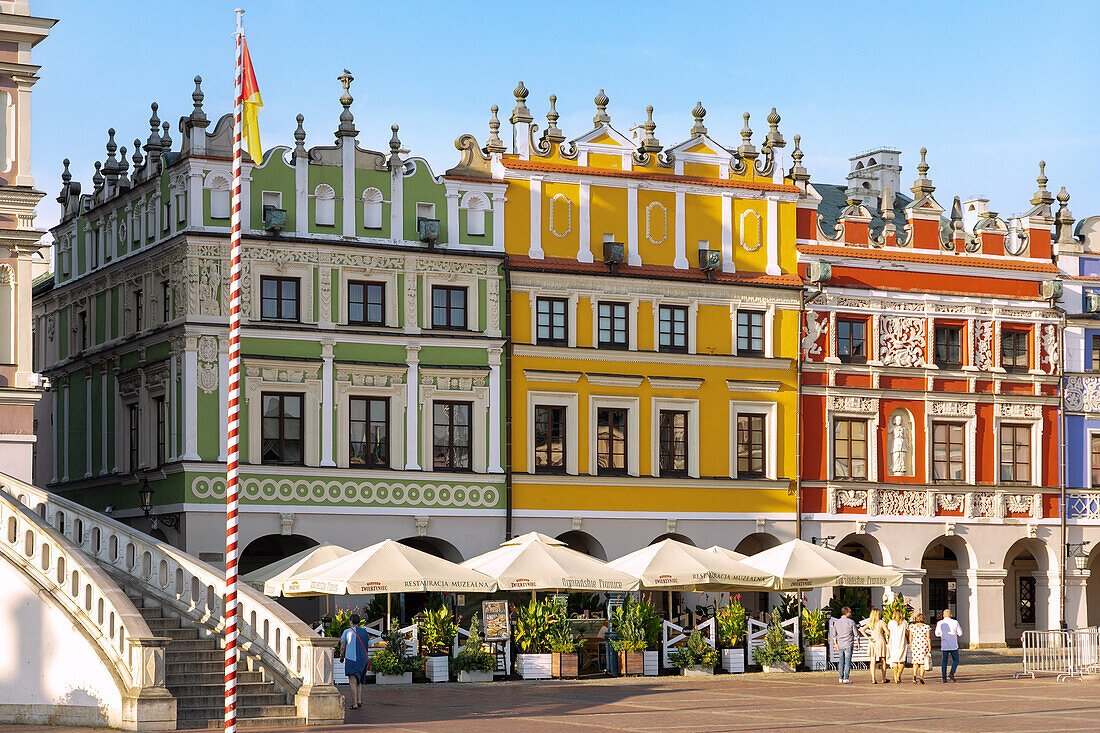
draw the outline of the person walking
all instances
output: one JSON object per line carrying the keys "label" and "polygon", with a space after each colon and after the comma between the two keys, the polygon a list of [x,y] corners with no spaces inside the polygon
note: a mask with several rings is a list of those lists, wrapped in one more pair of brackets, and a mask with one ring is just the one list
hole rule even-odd
{"label": "person walking", "polygon": [[924,614],[917,613],[913,618],[908,627],[911,660],[913,665],[913,684],[924,684],[924,672],[930,667],[931,657],[931,629],[925,622]]}
{"label": "person walking", "polygon": [[857,627],[851,616],[851,608],[846,606],[841,609],[841,616],[837,621],[834,628],[834,652],[839,655],[838,670],[840,684],[851,684],[850,676],[852,657],[855,643]]}
{"label": "person walking", "polygon": [[869,667],[872,683],[877,684],[877,672],[881,665],[883,684],[889,682],[887,672],[886,659],[887,637],[886,639],[887,627],[881,618],[880,611],[874,607],[870,612],[868,623],[859,629],[861,635],[869,640]]}
{"label": "person walking", "polygon": [[350,626],[342,634],[340,640],[341,653],[345,663],[345,669],[349,682],[349,694],[350,700],[349,709],[357,709],[362,707],[361,694],[361,685],[365,683],[368,658],[369,636],[366,630],[359,626],[362,618],[357,614],[351,614],[350,619]]}
{"label": "person walking", "polygon": [[887,628],[888,632],[888,647],[887,658],[892,668],[894,682],[899,683],[905,664],[907,644],[907,634],[908,626],[900,609],[895,609]]}
{"label": "person walking", "polygon": [[[937,623],[935,635],[940,639],[942,683],[946,683],[949,679],[955,683],[955,675],[959,662],[959,649],[958,640],[962,633],[961,625],[954,619],[950,610],[946,608],[943,612],[943,618]],[[950,674],[947,667],[949,656],[952,662]]]}

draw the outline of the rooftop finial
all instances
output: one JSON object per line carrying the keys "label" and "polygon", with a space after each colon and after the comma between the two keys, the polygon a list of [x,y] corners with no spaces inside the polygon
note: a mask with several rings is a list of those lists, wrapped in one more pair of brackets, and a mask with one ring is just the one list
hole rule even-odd
{"label": "rooftop finial", "polygon": [[744,160],[754,160],[758,154],[756,149],[752,144],[751,139],[753,133],[749,125],[750,114],[746,111],[743,115],[744,123],[741,133],[742,143],[737,150],[738,155]]}
{"label": "rooftop finial", "polygon": [[565,136],[556,124],[560,116],[556,109],[557,95],[551,94],[549,98],[550,106],[546,116],[548,123],[547,128],[543,135],[543,139],[552,144],[559,144],[565,140]]}
{"label": "rooftop finial", "polygon": [[881,196],[880,203],[880,207],[881,217],[886,225],[890,225],[895,217],[894,204],[894,195],[888,186],[884,186]]}
{"label": "rooftop finial", "polygon": [[533,117],[525,102],[529,92],[522,81],[519,81],[513,92],[516,102],[511,119],[512,124],[523,123],[529,123],[533,121]]}
{"label": "rooftop finial", "polygon": [[491,105],[491,117],[489,123],[490,135],[485,148],[488,153],[504,153],[507,149],[503,141],[499,136],[500,122],[498,117],[499,107],[496,105]]}
{"label": "rooftop finial", "polygon": [[67,201],[70,184],[72,176],[69,167],[70,162],[68,158],[63,159],[63,171],[61,176],[62,182],[62,188],[60,193],[56,200],[60,204],[64,205]]}
{"label": "rooftop finial", "polygon": [[653,119],[653,105],[646,106],[647,119],[642,125],[645,135],[640,146],[641,151],[645,153],[658,153],[662,149],[658,139],[653,135],[657,126]]}
{"label": "rooftop finial", "polygon": [[921,160],[917,167],[919,173],[919,177],[914,183],[911,189],[915,199],[919,199],[934,192],[935,188],[927,175],[930,168],[926,160],[927,149],[922,147],[920,152],[921,156]]}
{"label": "rooftop finial", "polygon": [[109,128],[108,133],[108,139],[106,146],[107,156],[103,168],[104,172],[109,179],[114,178],[117,174],[117,165],[116,154],[118,147],[114,138],[115,132],[115,128]]}
{"label": "rooftop finial", "polygon": [[134,139],[134,149],[131,158],[133,162],[135,171],[135,176],[142,165],[143,159],[141,151],[141,144],[140,139]]}
{"label": "rooftop finial", "polygon": [[696,137],[707,134],[707,128],[704,126],[703,121],[707,111],[699,100],[692,112],[694,120],[694,124],[691,130],[692,137]]}
{"label": "rooftop finial", "polygon": [[303,125],[304,117],[301,113],[296,116],[297,127],[294,133],[295,147],[292,157],[296,158],[301,157],[306,157],[308,154],[304,144],[306,137],[306,132]]}
{"label": "rooftop finial", "polygon": [[769,125],[769,131],[766,137],[766,143],[769,148],[781,148],[785,146],[785,142],[778,128],[781,118],[777,112],[775,107],[773,107],[767,118]]}
{"label": "rooftop finial", "polygon": [[595,127],[610,124],[610,117],[606,112],[606,108],[610,101],[605,93],[604,89],[601,88],[595,97],[594,102],[597,108],[597,113],[593,119]]}
{"label": "rooftop finial", "polygon": [[1056,198],[1061,208],[1067,206],[1070,199],[1070,195],[1064,186],[1062,186]]}
{"label": "rooftop finial", "polygon": [[205,120],[206,116],[203,109],[204,93],[201,87],[202,77],[198,75],[194,76],[195,89],[192,95],[194,108],[191,117],[192,121],[199,120]]}
{"label": "rooftop finial", "polygon": [[159,132],[160,126],[160,120],[157,114],[158,104],[155,102],[151,103],[152,114],[149,120],[150,130],[150,134],[146,142],[146,151],[151,154],[155,153],[160,147],[160,136]]}
{"label": "rooftop finial", "polygon": [[1045,174],[1045,161],[1041,160],[1039,163],[1040,174],[1037,178],[1038,189],[1030,202],[1035,206],[1051,205],[1054,201],[1054,197],[1049,192],[1046,187],[1049,180]]}
{"label": "rooftop finial", "polygon": [[789,175],[797,183],[803,183],[809,180],[810,177],[807,170],[803,167],[802,162],[804,155],[800,148],[801,137],[797,134],[793,136],[794,144],[794,149],[791,154],[793,164]]}
{"label": "rooftop finial", "polygon": [[116,169],[124,179],[127,175],[129,167],[129,162],[127,158],[127,150],[126,146],[121,146],[119,149],[119,162]]}
{"label": "rooftop finial", "polygon": [[61,177],[64,184],[68,184],[71,180],[72,176],[69,168],[70,164],[70,160],[66,157],[63,161],[63,172]]}
{"label": "rooftop finial", "polygon": [[964,225],[962,206],[961,201],[959,196],[954,196],[950,217],[952,229],[955,234],[962,232]]}
{"label": "rooftop finial", "polygon": [[92,178],[93,186],[97,193],[103,186],[104,182],[104,178],[101,172],[101,162],[97,160],[94,164],[95,171]]}
{"label": "rooftop finial", "polygon": [[1055,235],[1056,241],[1060,244],[1071,244],[1075,242],[1073,231],[1074,218],[1068,206],[1070,196],[1064,185],[1056,196],[1059,203],[1059,208],[1055,216]]}
{"label": "rooftop finial", "polygon": [[339,100],[343,108],[339,118],[340,122],[339,126],[336,132],[336,137],[350,136],[358,135],[354,125],[354,117],[350,110],[350,106],[353,102],[353,98],[350,94],[350,86],[354,79],[349,70],[345,68],[342,75],[337,78],[343,86],[343,92]]}
{"label": "rooftop finial", "polygon": [[395,124],[391,124],[392,135],[389,144],[392,156],[399,153],[401,149],[401,142],[398,135],[399,125]]}
{"label": "rooftop finial", "polygon": [[161,146],[162,150],[167,151],[171,149],[172,141],[169,132],[170,125],[166,120],[162,124]]}

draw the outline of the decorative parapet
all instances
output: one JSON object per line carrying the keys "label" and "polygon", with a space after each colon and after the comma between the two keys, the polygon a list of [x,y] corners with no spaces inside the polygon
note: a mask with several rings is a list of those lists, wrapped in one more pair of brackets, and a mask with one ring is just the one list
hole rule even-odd
{"label": "decorative parapet", "polygon": [[1075,412],[1100,412],[1100,376],[1067,376],[1065,380],[1065,389],[1064,396],[1066,409]]}
{"label": "decorative parapet", "polygon": [[[893,488],[832,486],[826,491],[826,513],[831,514],[864,514],[869,517],[878,516],[913,517],[958,517],[962,519],[1043,519],[1043,493],[1019,493],[1010,491],[972,490],[965,491],[899,487]],[[1100,518],[1100,494],[1087,501],[1083,498],[1079,503],[1083,513],[1091,506],[1096,518]]]}

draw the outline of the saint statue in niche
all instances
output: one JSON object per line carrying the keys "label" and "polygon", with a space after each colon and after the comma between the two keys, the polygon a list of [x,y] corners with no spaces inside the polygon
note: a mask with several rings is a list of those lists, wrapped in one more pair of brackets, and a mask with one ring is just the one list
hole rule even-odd
{"label": "saint statue in niche", "polygon": [[890,439],[891,473],[895,475],[904,475],[908,474],[909,452],[909,437],[905,419],[901,414],[895,414],[890,429]]}

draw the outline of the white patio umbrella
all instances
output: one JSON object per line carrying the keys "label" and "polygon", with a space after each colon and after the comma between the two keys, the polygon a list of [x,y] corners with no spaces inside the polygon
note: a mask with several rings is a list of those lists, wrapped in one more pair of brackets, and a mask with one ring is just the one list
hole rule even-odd
{"label": "white patio umbrella", "polygon": [[747,557],[744,563],[776,577],[776,583],[773,588],[780,591],[808,589],[840,585],[847,586],[868,587],[901,585],[903,575],[894,568],[884,567],[858,559],[837,551],[796,539]]}
{"label": "white patio umbrella", "polygon": [[482,573],[388,539],[287,579],[283,585],[283,594],[290,596],[309,595],[318,593],[334,595],[353,594],[385,594],[387,599],[387,628],[389,625],[390,594],[408,592],[449,592],[462,591],[488,593],[496,589],[496,582]]}
{"label": "white patio umbrella", "polygon": [[713,552],[733,560],[740,561],[744,561],[748,556],[744,554],[734,551],[718,545],[714,545],[706,549],[712,553]]}
{"label": "white patio umbrella", "polygon": [[266,595],[276,597],[282,595],[283,582],[297,574],[307,571],[334,560],[348,555],[352,551],[338,545],[327,543],[322,543],[278,561],[271,563],[241,577],[241,579]]}
{"label": "white patio umbrella", "polygon": [[536,532],[531,532],[503,543],[496,549],[462,562],[463,567],[481,572],[495,580],[499,589],[507,591],[528,591],[549,590],[615,592],[636,590],[639,584],[638,579],[624,572],[611,568],[604,562],[569,548],[565,543]]}
{"label": "white patio umbrella", "polygon": [[672,591],[723,591],[736,588],[755,589],[771,589],[776,581],[773,575],[721,554],[670,539],[666,539],[607,563],[609,567],[625,572],[639,579],[642,588]]}

